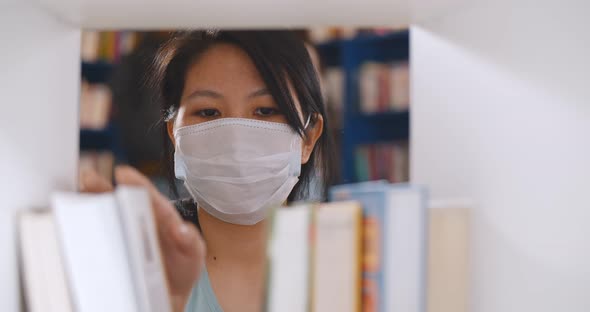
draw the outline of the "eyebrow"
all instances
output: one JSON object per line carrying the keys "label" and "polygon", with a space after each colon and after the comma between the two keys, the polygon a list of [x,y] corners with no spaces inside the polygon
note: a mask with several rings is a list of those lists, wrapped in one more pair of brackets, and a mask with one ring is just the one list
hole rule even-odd
{"label": "eyebrow", "polygon": [[266,88],[262,88],[254,92],[252,92],[249,96],[248,94],[248,98],[252,98],[256,97],[263,96],[271,95],[269,90]]}
{"label": "eyebrow", "polygon": [[210,90],[196,90],[186,97],[186,99],[189,99],[199,97],[222,98],[224,96],[223,95],[217,92]]}
{"label": "eyebrow", "polygon": [[[204,90],[197,90],[188,95],[185,99],[190,99],[198,97],[206,97],[218,99],[223,98],[223,95],[219,93],[212,90],[206,90],[208,89]],[[255,91],[251,93],[247,96],[247,98],[251,98],[270,95],[270,91],[266,88],[262,88],[260,89]]]}

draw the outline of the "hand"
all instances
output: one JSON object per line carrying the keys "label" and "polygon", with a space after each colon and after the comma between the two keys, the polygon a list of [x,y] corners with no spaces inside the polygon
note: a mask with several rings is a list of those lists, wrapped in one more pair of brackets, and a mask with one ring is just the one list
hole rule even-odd
{"label": "hand", "polygon": [[[131,167],[125,166],[118,166],[115,170],[115,179],[117,184],[141,186],[149,191],[158,229],[159,238],[174,311],[179,312],[184,310],[194,284],[199,277],[205,261],[205,244],[199,232],[191,223],[183,221],[174,207],[166,197],[162,195],[146,177]],[[114,191],[111,183],[93,171],[83,171],[80,176],[80,191],[85,192],[98,193]]]}

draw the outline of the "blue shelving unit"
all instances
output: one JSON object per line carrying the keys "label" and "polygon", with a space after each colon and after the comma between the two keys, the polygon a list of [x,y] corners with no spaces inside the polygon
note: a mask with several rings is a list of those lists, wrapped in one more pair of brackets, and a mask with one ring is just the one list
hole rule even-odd
{"label": "blue shelving unit", "polygon": [[[119,132],[116,126],[111,123],[106,128],[98,130],[90,129],[80,129],[80,150],[102,150],[111,151],[117,160],[125,160],[125,154],[119,143]],[[99,61],[97,62],[82,62],[81,67],[81,71],[82,77],[90,83],[108,83],[115,65],[105,61]]]}
{"label": "blue shelving unit", "polygon": [[122,149],[119,140],[118,130],[116,126],[110,123],[106,128],[98,130],[90,129],[80,129],[80,150],[84,151],[87,150],[95,150],[99,151],[103,150],[112,152],[117,160],[125,160],[125,154]]}
{"label": "blue shelving unit", "polygon": [[113,147],[113,130],[111,126],[101,130],[87,129],[80,129],[80,150],[111,150]]}
{"label": "blue shelving unit", "polygon": [[345,75],[343,115],[343,125],[341,143],[342,166],[341,170],[343,183],[358,182],[355,172],[355,149],[358,144],[372,144],[400,140],[405,140],[409,138],[410,115],[409,111],[379,113],[368,115],[360,113],[359,108],[360,104],[359,69],[362,64],[367,61],[382,62],[391,62],[409,59],[409,31],[402,31],[385,35],[366,35],[346,40],[335,40],[318,45],[318,50],[325,67],[342,67]]}
{"label": "blue shelving unit", "polygon": [[114,65],[108,62],[102,61],[96,62],[82,62],[81,68],[82,76],[85,79],[90,83],[107,83],[109,79],[113,69]]}

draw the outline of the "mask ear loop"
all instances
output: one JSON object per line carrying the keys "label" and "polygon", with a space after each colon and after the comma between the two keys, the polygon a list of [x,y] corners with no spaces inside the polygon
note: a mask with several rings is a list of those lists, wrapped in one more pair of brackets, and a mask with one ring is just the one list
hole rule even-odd
{"label": "mask ear loop", "polygon": [[309,125],[311,120],[311,114],[309,114],[306,122],[304,126],[304,129],[303,130],[305,131]]}

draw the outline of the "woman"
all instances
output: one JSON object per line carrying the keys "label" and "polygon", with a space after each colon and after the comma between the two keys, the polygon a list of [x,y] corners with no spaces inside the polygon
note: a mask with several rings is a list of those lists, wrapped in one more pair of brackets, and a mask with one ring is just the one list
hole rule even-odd
{"label": "woman", "polygon": [[[175,311],[259,311],[263,308],[266,261],[267,222],[265,216],[270,209],[290,201],[309,198],[311,181],[321,175],[320,181],[329,182],[327,125],[317,74],[304,44],[293,33],[283,31],[182,32],[170,40],[163,48],[157,60],[157,70],[154,76],[160,87],[165,114],[164,139],[169,150],[167,163],[173,187],[174,178],[182,179],[192,198],[177,202],[176,207],[185,220],[181,220],[168,201],[150,185],[146,178],[129,168],[118,168],[115,172],[117,183],[145,185],[150,188],[155,208],[161,242]],[[93,174],[86,174],[81,181],[86,191],[102,191],[112,188]],[[187,226],[189,221],[198,227]],[[326,186],[320,186],[322,194]]]}

